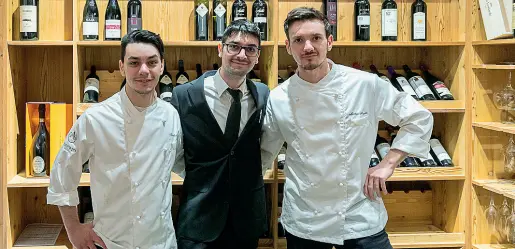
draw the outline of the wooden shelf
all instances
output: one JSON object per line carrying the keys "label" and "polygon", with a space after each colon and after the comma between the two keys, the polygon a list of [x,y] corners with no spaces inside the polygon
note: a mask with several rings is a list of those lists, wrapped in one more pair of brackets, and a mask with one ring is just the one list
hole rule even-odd
{"label": "wooden shelf", "polygon": [[471,247],[474,249],[513,249],[515,248],[515,244],[476,244]]}
{"label": "wooden shelf", "polygon": [[515,44],[515,39],[498,39],[500,40],[496,40],[478,41],[472,41],[472,45],[475,46],[481,46],[498,45],[506,45]]}
{"label": "wooden shelf", "polygon": [[[393,225],[387,224],[387,228],[386,228],[390,242],[394,248],[429,248],[452,247],[460,247],[465,246],[465,237],[464,233],[448,233],[432,225],[412,225],[412,226],[404,224]],[[280,238],[278,242],[279,248],[284,249],[286,248],[286,239]]]}
{"label": "wooden shelf", "polygon": [[473,180],[472,183],[477,186],[484,188],[484,189],[515,200],[515,180],[498,179],[496,180]]}
{"label": "wooden shelf", "polygon": [[504,124],[500,122],[473,122],[473,127],[477,127],[485,129],[497,131],[506,133],[515,134],[515,125],[511,124]]}
{"label": "wooden shelf", "polygon": [[[163,41],[165,46],[178,47],[212,47],[216,48],[221,41]],[[78,41],[77,44],[78,46],[89,47],[101,47],[120,46],[121,41]],[[261,44],[262,47],[268,47],[274,45],[274,41],[263,41]]]}
{"label": "wooden shelf", "polygon": [[[426,181],[449,180],[465,180],[465,172],[463,168],[456,166],[454,167],[409,167],[397,168],[392,176],[387,181]],[[285,182],[285,178],[284,173],[280,171],[278,175],[278,179],[280,183]]]}
{"label": "wooden shelf", "polygon": [[511,70],[515,69],[515,65],[506,65],[488,64],[482,64],[480,65],[472,65],[472,68],[475,69],[481,69],[498,70]]}
{"label": "wooden shelf", "polygon": [[438,100],[434,101],[420,101],[421,104],[426,108],[433,113],[464,113],[465,111],[465,105],[464,101],[458,100]]}
{"label": "wooden shelf", "polygon": [[[371,42],[355,41],[337,41],[333,43],[333,47],[439,47],[460,46],[464,46],[466,42],[433,42],[429,41],[421,42],[402,42],[394,41],[390,42],[384,41]],[[285,47],[285,41],[279,41],[277,46]]]}
{"label": "wooden shelf", "polygon": [[28,46],[32,47],[39,46],[71,46],[73,45],[73,41],[9,41],[6,43],[10,46]]}

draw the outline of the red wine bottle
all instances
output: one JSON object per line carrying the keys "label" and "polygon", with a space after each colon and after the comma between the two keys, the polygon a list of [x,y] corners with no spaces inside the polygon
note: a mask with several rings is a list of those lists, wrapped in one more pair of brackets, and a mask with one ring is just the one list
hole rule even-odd
{"label": "red wine bottle", "polygon": [[39,124],[35,134],[34,134],[32,142],[29,153],[30,163],[31,172],[33,176],[48,176],[50,172],[50,168],[49,161],[50,157],[49,154],[49,134],[45,124],[45,112],[46,108],[45,104],[40,104],[38,108],[39,114]]}
{"label": "red wine bottle", "polygon": [[179,63],[179,70],[177,74],[176,75],[176,85],[180,85],[189,82],[189,76],[185,70],[184,68],[184,64],[183,60],[179,60],[178,65]]}
{"label": "red wine bottle", "polygon": [[247,17],[247,6],[244,0],[235,0],[232,6],[232,17],[231,15],[232,21],[235,21],[241,19],[246,19]]}
{"label": "red wine bottle", "polygon": [[20,32],[21,40],[39,40],[39,23],[38,18],[39,20],[38,1],[36,0],[20,0],[20,8],[19,6],[20,14]]}
{"label": "red wine bottle", "polygon": [[333,41],[337,41],[337,14],[337,0],[324,0],[324,11],[327,18],[329,22],[330,27],[329,28],[329,34],[333,36]]}
{"label": "red wine bottle", "polygon": [[117,0],[109,0],[105,14],[105,31],[104,33],[105,35],[104,39],[107,40],[121,40],[121,13]]}
{"label": "red wine bottle", "polygon": [[207,41],[208,39],[208,20],[209,4],[208,0],[195,0],[195,40],[200,41]]}
{"label": "red wine bottle", "polygon": [[422,0],[415,0],[411,7],[412,27],[412,41],[426,41],[427,39],[427,7],[426,3]]}
{"label": "red wine bottle", "polygon": [[159,86],[160,98],[165,101],[171,103],[173,86],[172,81],[172,77],[168,71],[167,70],[166,64],[165,62],[163,74],[160,77],[159,82]]}
{"label": "red wine bottle", "polygon": [[260,37],[261,41],[265,41],[268,40],[267,15],[267,5],[265,1],[263,0],[257,0],[253,3],[252,12],[252,21],[257,24],[260,30]]}
{"label": "red wine bottle", "polygon": [[96,68],[95,66],[91,66],[90,73],[86,78],[85,84],[84,91],[83,103],[96,103],[98,102],[99,90],[99,78],[97,74],[96,76]]}
{"label": "red wine bottle", "polygon": [[352,65],[352,67],[359,70],[363,70],[362,66],[357,62],[354,62]]}
{"label": "red wine bottle", "polygon": [[451,158],[443,146],[440,142],[439,139],[434,136],[431,136],[431,138],[429,142],[432,150],[433,152],[433,157],[438,160],[437,161],[438,165],[441,166],[448,167],[453,166],[453,163]]}
{"label": "red wine bottle", "polygon": [[83,24],[82,28],[83,34],[83,40],[98,40],[99,34],[99,14],[97,5],[95,0],[87,0],[84,7],[83,14]]}
{"label": "red wine bottle", "polygon": [[127,12],[128,16],[127,21],[127,33],[129,33],[135,30],[142,30],[142,5],[140,1],[141,0],[129,0],[127,7]]}
{"label": "red wine bottle", "polygon": [[213,0],[213,11],[212,15],[213,19],[213,39],[219,41],[221,41],[225,30],[227,26],[227,1],[225,0]]}
{"label": "red wine bottle", "polygon": [[368,0],[356,0],[354,7],[355,18],[355,40],[358,41],[369,41],[370,39],[370,4]]}
{"label": "red wine bottle", "polygon": [[391,76],[391,81],[395,87],[395,83],[392,82],[397,82],[398,85],[401,86],[402,90],[403,91],[411,95],[415,100],[419,100],[418,96],[417,95],[408,81],[403,75],[396,73],[392,66],[388,66],[387,68],[389,73]]}
{"label": "red wine bottle", "polygon": [[403,68],[407,75],[408,81],[415,91],[420,100],[436,100],[436,98],[431,91],[427,84],[418,73],[413,72],[407,65],[403,65]]}
{"label": "red wine bottle", "polygon": [[195,78],[199,78],[203,75],[202,74],[201,64],[196,64],[196,71],[197,77]]}
{"label": "red wine bottle", "polygon": [[385,75],[378,71],[378,70],[375,65],[370,65],[371,72],[376,74],[377,75],[382,79],[387,82],[388,82],[394,86],[398,91],[402,92],[403,90],[401,86],[399,85],[397,81],[390,81],[390,79]]}
{"label": "red wine bottle", "polygon": [[423,167],[433,167],[437,166],[437,164],[434,160],[430,152],[426,157],[421,157],[417,158],[419,162],[419,164]]}
{"label": "red wine bottle", "polygon": [[420,68],[422,71],[427,84],[437,99],[446,100],[454,100],[454,98],[452,94],[443,82],[439,79],[430,73],[425,65],[421,65]]}
{"label": "red wine bottle", "polygon": [[395,0],[385,0],[382,5],[381,16],[381,31],[382,41],[397,41],[398,32],[397,25],[398,27],[397,14],[398,16],[397,9],[397,5]]}

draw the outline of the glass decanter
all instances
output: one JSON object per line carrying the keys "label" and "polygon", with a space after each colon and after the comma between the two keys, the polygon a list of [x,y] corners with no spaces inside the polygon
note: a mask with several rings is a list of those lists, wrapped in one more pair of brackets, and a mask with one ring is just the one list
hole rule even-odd
{"label": "glass decanter", "polygon": [[510,70],[508,79],[508,83],[503,90],[494,93],[494,103],[497,108],[501,111],[501,122],[507,124],[515,124],[515,89],[512,88],[511,84],[512,78],[512,74]]}
{"label": "glass decanter", "polygon": [[490,205],[489,206],[485,211],[485,215],[488,223],[488,227],[489,227],[491,233],[494,234],[496,233],[496,226],[498,215],[497,210],[495,206],[495,203],[493,193],[491,193]]}
{"label": "glass decanter", "polygon": [[515,171],[515,144],[513,136],[510,136],[510,138],[507,144],[503,149],[504,163],[504,171],[507,173],[514,173]]}

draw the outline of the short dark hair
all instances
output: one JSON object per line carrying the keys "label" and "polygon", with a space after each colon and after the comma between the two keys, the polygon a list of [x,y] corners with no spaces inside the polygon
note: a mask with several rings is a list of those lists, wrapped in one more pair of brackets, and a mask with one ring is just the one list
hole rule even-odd
{"label": "short dark hair", "polygon": [[284,22],[284,30],[287,38],[289,41],[289,28],[294,22],[298,21],[317,20],[321,21],[324,25],[325,29],[326,37],[329,37],[330,31],[330,25],[326,16],[320,11],[313,8],[307,7],[299,7],[292,10],[288,13],[287,17]]}
{"label": "short dark hair", "polygon": [[262,45],[261,44],[260,35],[260,30],[257,24],[250,22],[246,19],[240,19],[235,21],[234,21],[228,26],[224,32],[222,39],[222,43],[225,43],[228,38],[234,34],[240,33],[243,35],[250,35],[258,39],[258,46]]}
{"label": "short dark hair", "polygon": [[153,45],[159,52],[160,57],[161,61],[164,57],[164,45],[162,40],[159,35],[147,30],[135,30],[123,36],[121,43],[122,48],[121,53],[121,60],[124,61],[124,57],[126,53],[126,48],[128,44],[135,43],[144,43]]}

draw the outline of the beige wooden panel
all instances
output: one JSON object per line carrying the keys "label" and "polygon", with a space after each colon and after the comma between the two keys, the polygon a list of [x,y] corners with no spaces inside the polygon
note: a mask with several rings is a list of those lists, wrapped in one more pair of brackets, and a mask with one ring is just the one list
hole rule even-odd
{"label": "beige wooden panel", "polygon": [[511,179],[513,175],[512,173],[506,173],[504,170],[504,162],[503,149],[506,145],[508,141],[508,135],[505,133],[479,128],[474,128],[474,140],[473,163],[473,178],[478,180],[493,179]]}
{"label": "beige wooden panel", "polygon": [[431,186],[433,194],[433,203],[432,201],[433,209],[433,225],[441,229],[446,232],[461,233],[465,233],[465,222],[467,219],[467,212],[465,203],[469,197],[466,193],[466,189],[463,181],[435,181],[431,182]]}

